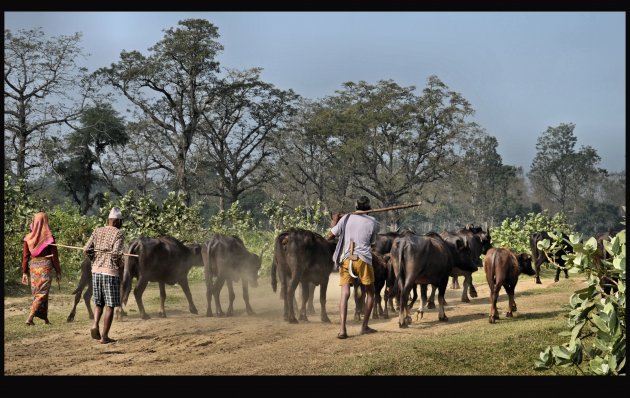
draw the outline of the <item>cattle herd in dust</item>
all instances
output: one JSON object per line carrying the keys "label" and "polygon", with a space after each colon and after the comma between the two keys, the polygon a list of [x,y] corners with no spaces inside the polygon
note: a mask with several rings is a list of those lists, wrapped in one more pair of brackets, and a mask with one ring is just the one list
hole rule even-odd
{"label": "cattle herd in dust", "polygon": [[[417,298],[417,286],[420,286],[421,305],[416,314],[423,317],[425,309],[435,308],[435,290],[438,297],[438,319],[447,322],[445,294],[450,277],[452,288],[459,288],[459,276],[463,277],[461,302],[470,302],[469,296],[475,298],[477,293],[472,282],[472,273],[483,267],[490,292],[489,323],[495,323],[499,318],[496,305],[501,288],[508,294],[508,310],[505,317],[511,317],[517,308],[514,298],[515,289],[520,274],[535,275],[537,283],[541,283],[539,275],[541,265],[549,260],[537,247],[537,242],[550,236],[545,232],[534,233],[531,237],[531,256],[526,253],[515,253],[508,249],[492,247],[490,232],[472,224],[458,230],[420,235],[410,230],[380,233],[372,250],[375,279],[375,302],[372,318],[388,318],[396,301],[400,327],[404,328],[413,322],[409,312]],[[159,317],[165,317],[165,284],[179,284],[188,300],[190,313],[197,314],[188,283],[188,273],[192,266],[203,266],[205,279],[207,305],[206,316],[233,316],[235,294],[233,284],[240,281],[247,315],[255,315],[249,300],[248,286],[256,287],[263,254],[250,253],[239,236],[215,235],[204,243],[187,245],[170,236],[155,238],[140,237],[129,243],[128,253],[138,256],[126,256],[124,267],[121,271],[121,287],[122,307],[118,309],[118,317],[122,320],[134,277],[138,280],[133,292],[141,317],[149,319],[141,297],[149,282],[158,282],[160,293]],[[316,313],[313,304],[314,288],[320,286],[320,318],[322,322],[331,323],[326,310],[326,295],[330,274],[334,271],[333,254],[337,243],[309,230],[291,228],[276,236],[271,271],[271,288],[275,292],[280,281],[280,295],[284,303],[284,320],[292,324],[308,320],[307,315]],[[75,300],[67,321],[73,321],[84,289],[88,288],[83,295],[90,319],[94,319],[90,301],[92,294],[90,260],[86,258],[81,265],[81,278],[74,292]],[[355,319],[360,319],[363,309],[364,294],[359,283],[354,286]],[[227,283],[229,303],[225,313],[222,308],[219,293]],[[298,285],[301,290],[298,318],[296,292]],[[564,251],[560,251],[554,261],[562,265]],[[610,238],[609,233],[598,237],[598,242]],[[554,281],[559,279],[560,271],[559,267]],[[429,284],[432,290],[428,296]]]}

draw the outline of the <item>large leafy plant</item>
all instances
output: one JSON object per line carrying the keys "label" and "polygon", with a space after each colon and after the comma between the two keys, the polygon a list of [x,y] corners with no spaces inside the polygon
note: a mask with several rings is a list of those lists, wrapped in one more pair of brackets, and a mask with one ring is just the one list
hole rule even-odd
{"label": "large leafy plant", "polygon": [[596,238],[591,237],[584,242],[580,235],[570,235],[569,239],[573,247],[573,252],[566,255],[566,265],[571,273],[583,272],[587,278],[587,287],[574,292],[570,299],[570,310],[567,323],[568,330],[560,334],[571,338],[568,342],[557,346],[549,346],[540,354],[534,365],[537,370],[551,369],[555,366],[574,367],[576,371],[584,374],[605,375],[625,375],[626,355],[626,230],[624,229],[610,240],[603,242],[604,249],[609,256],[607,260],[599,257]]}

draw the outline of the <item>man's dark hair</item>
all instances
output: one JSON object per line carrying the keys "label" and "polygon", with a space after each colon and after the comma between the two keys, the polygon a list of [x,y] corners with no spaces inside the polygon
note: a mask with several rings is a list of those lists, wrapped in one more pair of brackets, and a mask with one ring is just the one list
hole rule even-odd
{"label": "man's dark hair", "polygon": [[368,197],[366,196],[362,196],[357,199],[356,204],[356,210],[363,211],[367,210],[371,210],[370,202]]}

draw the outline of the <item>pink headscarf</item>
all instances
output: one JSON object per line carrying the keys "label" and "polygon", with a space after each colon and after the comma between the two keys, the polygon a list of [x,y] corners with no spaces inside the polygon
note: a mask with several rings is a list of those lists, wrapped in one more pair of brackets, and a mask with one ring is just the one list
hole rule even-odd
{"label": "pink headscarf", "polygon": [[30,226],[31,233],[27,234],[23,240],[27,243],[30,252],[32,256],[36,256],[40,254],[45,247],[54,242],[53,236],[48,224],[48,217],[44,212],[40,212],[34,215],[33,220]]}

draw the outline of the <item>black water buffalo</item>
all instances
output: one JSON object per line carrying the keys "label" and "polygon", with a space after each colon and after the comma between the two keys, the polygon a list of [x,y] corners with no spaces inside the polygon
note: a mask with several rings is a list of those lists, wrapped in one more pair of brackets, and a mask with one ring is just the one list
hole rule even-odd
{"label": "black water buffalo", "polygon": [[[229,304],[226,316],[233,316],[233,304],[235,297],[233,283],[241,280],[243,297],[248,315],[254,314],[249,302],[248,286],[257,287],[258,274],[262,260],[262,253],[258,256],[248,251],[240,237],[215,234],[212,238],[203,245],[202,255],[206,285],[207,311],[206,316],[213,316],[211,307],[212,297],[214,296],[216,316],[224,316],[220,301],[220,293],[224,283],[227,282],[229,294]],[[216,276],[216,282],[212,282]]]}
{"label": "black water buffalo", "polygon": [[[550,260],[544,252],[538,249],[537,243],[545,239],[550,240],[553,244],[553,240],[547,232],[544,231],[540,232],[535,232],[531,234],[530,241],[530,245],[532,261],[535,265],[536,284],[541,284],[540,273],[541,265],[546,262],[551,263]],[[566,278],[568,278],[568,272],[565,267],[564,269],[565,261],[562,256],[566,255],[568,251],[572,250],[567,234],[562,233],[562,237],[564,245],[564,248],[560,248],[555,254],[553,260],[558,266],[556,270],[556,274],[553,282],[558,282],[561,270],[563,270]]]}
{"label": "black water buffalo", "polygon": [[82,261],[80,269],[81,273],[79,282],[77,287],[71,294],[75,295],[73,308],[67,318],[67,322],[71,322],[74,320],[76,313],[76,307],[81,299],[81,295],[84,289],[87,288],[83,296],[88,311],[89,319],[94,319],[93,310],[92,311],[90,300],[93,294],[93,290],[91,272],[91,260],[87,257]]}
{"label": "black water buffalo", "polygon": [[[491,238],[489,232],[485,232],[481,227],[475,227],[469,224],[464,228],[451,232],[444,231],[440,235],[447,241],[454,244],[458,238],[462,240],[464,245],[470,248],[470,259],[459,257],[456,262],[451,272],[452,282],[452,288],[460,288],[457,279],[460,275],[464,277],[463,288],[461,299],[462,302],[469,303],[468,290],[470,290],[470,297],[474,298],[478,296],[477,292],[472,282],[472,273],[476,271],[474,267],[474,271],[464,269],[469,260],[477,267],[481,267],[482,264],[480,256],[486,253],[491,246],[490,240]],[[434,300],[435,290],[435,286],[433,286],[429,301],[428,308],[435,308]]]}
{"label": "black water buffalo", "polygon": [[[200,244],[194,244],[187,246],[172,236],[165,236],[157,238],[140,237],[130,242],[129,253],[138,255],[139,257],[129,256],[125,258],[123,277],[121,286],[122,302],[123,306],[127,304],[133,277],[138,279],[137,285],[134,290],[134,295],[143,320],[151,318],[146,312],[142,300],[142,295],[149,281],[158,282],[160,291],[160,306],[159,317],[166,317],[164,305],[166,295],[165,290],[165,284],[173,285],[176,283],[180,285],[188,301],[190,312],[194,314],[198,313],[192,299],[187,277],[192,266],[199,266],[203,264]],[[121,309],[121,316],[125,314]]]}
{"label": "black water buffalo", "polygon": [[412,234],[394,239],[390,254],[394,271],[396,275],[396,279],[392,293],[398,295],[400,300],[399,321],[399,327],[406,328],[411,322],[411,318],[408,314],[409,309],[407,305],[408,296],[414,284],[421,284],[422,309],[419,314],[423,314],[427,301],[427,284],[438,285],[439,321],[448,321],[444,311],[444,296],[449,277],[455,261],[455,257],[470,257],[470,249],[464,246],[461,240],[457,241],[457,246],[450,245],[437,233],[432,232],[421,236]]}
{"label": "black water buffalo", "polygon": [[271,273],[271,286],[275,293],[277,289],[277,278],[281,284],[281,290],[280,294],[284,302],[284,319],[290,323],[298,323],[294,310],[295,290],[300,283],[302,300],[299,319],[304,321],[308,321],[306,314],[306,303],[309,293],[309,283],[320,286],[321,321],[330,323],[326,310],[326,293],[330,274],[333,268],[333,255],[336,245],[336,241],[328,241],[322,236],[314,232],[298,228],[291,228],[279,234],[275,239],[274,252]]}
{"label": "black water buffalo", "polygon": [[[375,303],[373,313],[373,318],[380,318],[378,317],[389,318],[389,309],[394,313],[393,297],[389,294],[386,286],[386,282],[389,274],[394,274],[391,266],[390,255],[391,249],[394,239],[411,234],[416,234],[413,230],[407,229],[400,231],[392,231],[378,234],[372,253],[374,259],[376,254],[378,262],[374,268],[375,276]],[[412,299],[408,305],[410,309],[417,299],[418,296],[415,284],[412,290]],[[381,306],[381,298],[383,301],[383,306]],[[381,293],[385,286],[385,292]]]}
{"label": "black water buffalo", "polygon": [[492,248],[487,253],[483,261],[484,270],[489,287],[491,307],[489,318],[489,323],[495,323],[499,318],[496,303],[502,286],[508,295],[509,301],[509,308],[506,313],[506,317],[513,317],[512,312],[517,311],[517,307],[514,298],[514,291],[520,274],[535,275],[536,271],[531,266],[532,259],[527,253],[523,253],[516,255],[511,250],[503,248]]}

